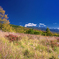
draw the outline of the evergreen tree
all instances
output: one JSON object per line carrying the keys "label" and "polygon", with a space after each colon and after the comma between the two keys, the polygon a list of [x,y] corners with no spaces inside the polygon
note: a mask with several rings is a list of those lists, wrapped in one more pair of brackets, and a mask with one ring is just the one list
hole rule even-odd
{"label": "evergreen tree", "polygon": [[53,36],[53,34],[51,33],[49,28],[47,26],[46,32],[47,36]]}
{"label": "evergreen tree", "polygon": [[46,33],[49,33],[50,31],[50,30],[47,26]]}

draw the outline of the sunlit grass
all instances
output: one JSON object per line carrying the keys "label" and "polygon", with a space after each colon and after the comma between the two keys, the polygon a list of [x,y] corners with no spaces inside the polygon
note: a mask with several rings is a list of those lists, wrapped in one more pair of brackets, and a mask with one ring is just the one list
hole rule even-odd
{"label": "sunlit grass", "polygon": [[55,52],[49,44],[49,48],[47,45],[43,44],[46,40],[42,39],[43,40],[38,40],[30,39],[26,36],[24,37],[20,40],[18,42],[14,41],[15,42],[9,42],[9,40],[8,39],[3,37],[4,38],[0,38],[0,59],[5,59],[3,58],[8,59],[46,59],[53,58],[58,59],[59,50],[59,46],[58,48],[57,46]]}

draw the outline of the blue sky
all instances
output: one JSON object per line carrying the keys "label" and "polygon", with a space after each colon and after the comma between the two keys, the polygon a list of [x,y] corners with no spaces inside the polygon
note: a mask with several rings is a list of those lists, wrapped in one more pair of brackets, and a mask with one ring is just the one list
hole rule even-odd
{"label": "blue sky", "polygon": [[0,0],[0,6],[2,6],[2,8],[6,11],[6,15],[7,13],[9,18],[10,24],[12,24],[19,25],[27,27],[25,26],[35,26],[40,27],[40,26],[52,28],[59,28],[59,0]]}

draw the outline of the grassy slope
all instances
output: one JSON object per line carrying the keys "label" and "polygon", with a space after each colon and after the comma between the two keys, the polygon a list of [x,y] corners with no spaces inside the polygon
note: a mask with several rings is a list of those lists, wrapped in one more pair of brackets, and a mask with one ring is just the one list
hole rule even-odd
{"label": "grassy slope", "polygon": [[[11,24],[9,25],[11,26],[15,29],[16,33],[27,33],[26,30],[27,32],[30,28],[20,26]],[[32,29],[35,31],[39,32],[41,34],[46,32],[44,31],[39,30],[35,29]],[[39,34],[38,33],[38,35],[39,35]]]}
{"label": "grassy slope", "polygon": [[[59,47],[55,47],[55,50],[53,50],[50,44],[47,43],[51,42],[46,40],[47,39],[43,39],[39,40],[39,36],[36,36],[37,38],[35,41],[35,35],[31,36],[33,35],[24,35],[26,34],[20,36],[23,38],[17,42],[18,41],[11,42],[10,44],[9,40],[6,39],[8,38],[2,37],[4,38],[0,37],[0,59],[54,59],[52,58],[58,59],[59,49]],[[4,34],[4,33],[3,32],[3,34]],[[56,42],[56,41],[55,40],[55,42]]]}
{"label": "grassy slope", "polygon": [[[16,25],[10,24],[15,30],[16,33],[27,33],[27,31],[31,28],[28,28]],[[39,34],[46,36],[47,35],[46,31],[39,30],[35,29],[33,29],[35,33],[36,31],[37,35],[41,35]],[[59,36],[59,34],[52,32],[48,35],[53,36]]]}
{"label": "grassy slope", "polygon": [[[9,25],[16,29],[17,28],[21,28],[22,30],[22,27],[25,31],[25,29],[28,30],[29,28],[16,25],[11,24]],[[41,31],[41,30],[34,29],[34,30]],[[43,32],[45,32],[44,30]]]}
{"label": "grassy slope", "polygon": [[27,29],[28,30],[29,29],[21,26],[10,24],[10,26],[12,26],[15,30],[16,32],[21,33],[25,33]]}
{"label": "grassy slope", "polygon": [[[2,37],[0,37],[0,59],[53,59],[54,58],[54,59],[58,59],[58,54],[59,54],[59,47],[54,47],[54,51],[53,48],[51,47],[51,44],[50,44],[51,43],[50,40],[45,39],[47,38],[47,37],[43,38],[43,36],[41,37],[39,35],[37,36],[37,35],[32,35],[30,34],[28,35],[28,34],[20,34],[20,36],[22,37],[21,40],[19,40],[18,42],[17,41],[14,41],[14,42],[9,42],[9,40],[6,38],[5,37],[2,38]],[[18,33],[24,33],[26,30],[28,30],[28,28],[22,27],[21,26],[13,25],[11,24],[11,25]],[[5,33],[2,33],[2,34],[5,34]],[[50,38],[48,37],[48,39]],[[55,41],[56,42],[56,40]],[[51,37],[50,37],[51,38]],[[41,39],[40,39],[41,38]]]}

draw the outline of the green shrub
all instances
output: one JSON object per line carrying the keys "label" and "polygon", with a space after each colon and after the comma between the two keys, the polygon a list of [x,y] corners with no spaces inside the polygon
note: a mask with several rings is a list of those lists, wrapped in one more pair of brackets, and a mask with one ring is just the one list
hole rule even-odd
{"label": "green shrub", "polygon": [[40,32],[38,31],[34,31],[34,34],[40,34]]}
{"label": "green shrub", "polygon": [[48,35],[46,33],[42,32],[42,35],[44,36]]}
{"label": "green shrub", "polygon": [[54,35],[50,32],[47,32],[47,36],[52,36]]}
{"label": "green shrub", "polygon": [[25,32],[29,34],[34,34],[34,30],[32,29],[30,29]]}

